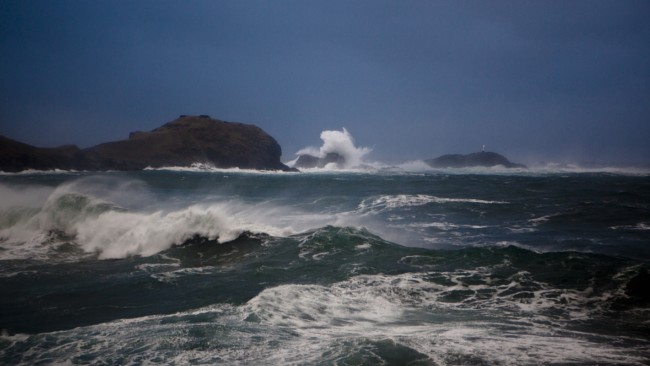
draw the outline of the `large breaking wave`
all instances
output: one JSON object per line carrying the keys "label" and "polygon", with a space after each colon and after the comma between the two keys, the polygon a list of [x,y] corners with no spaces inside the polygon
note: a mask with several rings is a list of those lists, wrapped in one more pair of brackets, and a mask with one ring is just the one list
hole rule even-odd
{"label": "large breaking wave", "polygon": [[[104,176],[91,176],[63,183],[56,187],[0,185],[0,193],[8,197],[0,207],[0,259],[46,259],[59,258],[73,260],[86,256],[96,256],[100,259],[124,258],[131,256],[150,256],[197,238],[221,243],[233,241],[244,234],[262,234],[274,237],[286,237],[330,225],[366,228],[391,241],[408,245],[422,241],[415,232],[422,229],[410,222],[404,226],[397,212],[425,205],[443,205],[450,204],[473,205],[507,204],[507,202],[465,198],[442,197],[426,195],[381,195],[364,198],[359,201],[338,199],[327,205],[320,196],[315,202],[290,197],[286,199],[270,196],[254,202],[227,194],[219,194],[211,189],[207,195],[200,194],[196,197],[184,193],[180,196],[164,194],[160,196],[142,180]],[[386,225],[386,216],[391,224]]]}
{"label": "large breaking wave", "polygon": [[120,258],[135,255],[149,256],[183,243],[197,236],[221,243],[231,241],[245,233],[264,234],[275,236],[285,236],[301,232],[324,223],[335,223],[336,217],[326,214],[309,214],[268,202],[248,203],[232,198],[224,197],[214,198],[201,202],[167,200],[154,195],[143,181],[96,176],[79,179],[56,187],[23,187],[8,185],[0,185],[0,193],[6,198],[0,206],[0,255],[1,259],[49,258],[61,251],[69,249],[71,244],[87,254],[98,255],[99,259]]}

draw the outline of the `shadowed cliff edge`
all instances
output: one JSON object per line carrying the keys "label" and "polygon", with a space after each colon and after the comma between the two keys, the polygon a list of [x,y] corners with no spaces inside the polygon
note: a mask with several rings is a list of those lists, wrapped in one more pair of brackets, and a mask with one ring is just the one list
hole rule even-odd
{"label": "shadowed cliff edge", "polygon": [[69,145],[53,148],[39,148],[0,136],[0,171],[17,172],[30,169],[39,170],[51,170],[55,169],[70,170],[140,170],[148,167],[189,166],[195,163],[211,164],[219,168],[235,168],[265,170],[292,170],[280,161],[281,148],[275,139],[258,127],[250,124],[227,122],[211,118],[207,115],[193,116],[181,115],[179,118],[149,132],[132,132],[128,139],[100,144],[86,149],[81,149],[73,145]]}

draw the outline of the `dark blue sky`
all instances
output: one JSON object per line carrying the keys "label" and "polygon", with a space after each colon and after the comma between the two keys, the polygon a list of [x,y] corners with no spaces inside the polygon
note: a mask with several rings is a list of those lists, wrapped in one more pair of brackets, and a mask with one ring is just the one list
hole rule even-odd
{"label": "dark blue sky", "polygon": [[282,146],[286,161],[300,148],[319,145],[321,130],[347,128],[359,145],[373,147],[369,160],[399,161],[431,157],[450,152],[466,153],[479,150],[482,145],[520,161],[590,161],[650,164],[650,1],[378,1],[61,1],[1,0],[0,5],[0,134],[39,146],[75,144],[85,147],[101,142],[126,138],[131,131],[152,129],[183,114],[209,114],[215,118],[256,124],[274,136]]}

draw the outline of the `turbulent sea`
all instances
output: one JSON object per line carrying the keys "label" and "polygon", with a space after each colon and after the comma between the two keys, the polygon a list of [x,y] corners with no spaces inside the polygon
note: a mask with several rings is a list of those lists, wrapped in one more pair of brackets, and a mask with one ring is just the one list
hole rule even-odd
{"label": "turbulent sea", "polygon": [[650,175],[645,173],[548,171],[404,171],[275,173],[175,169],[122,173],[39,172],[0,175],[0,365],[92,364],[97,365],[183,365],[187,364],[310,365],[650,365]]}

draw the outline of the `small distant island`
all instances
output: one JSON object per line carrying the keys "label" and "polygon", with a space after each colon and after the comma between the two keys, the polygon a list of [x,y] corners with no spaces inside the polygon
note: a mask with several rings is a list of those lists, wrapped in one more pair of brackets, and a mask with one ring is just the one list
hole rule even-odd
{"label": "small distant island", "polygon": [[434,168],[457,168],[480,167],[485,167],[502,166],[508,168],[527,168],[525,165],[512,162],[502,155],[494,152],[481,151],[464,155],[462,154],[448,154],[432,159],[425,160],[425,163]]}
{"label": "small distant island", "polygon": [[18,172],[26,170],[80,170],[93,171],[116,170],[141,170],[149,167],[156,168],[170,166],[188,167],[195,163],[204,163],[220,168],[233,168],[288,171],[293,170],[281,162],[281,148],[277,141],[257,126],[247,124],[221,121],[206,115],[191,116],[183,115],[176,119],[148,132],[137,131],[130,134],[128,139],[100,144],[86,149],[81,149],[73,144],[54,148],[39,148],[0,136],[0,171],[11,172]]}

